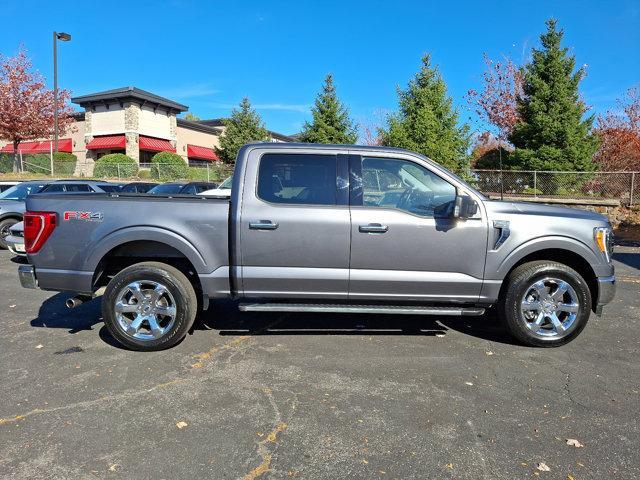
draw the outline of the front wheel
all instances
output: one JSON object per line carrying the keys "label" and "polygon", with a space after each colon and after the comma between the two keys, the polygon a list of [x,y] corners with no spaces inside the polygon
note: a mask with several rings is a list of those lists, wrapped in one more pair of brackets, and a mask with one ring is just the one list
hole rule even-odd
{"label": "front wheel", "polygon": [[181,271],[171,266],[156,262],[143,262],[131,266],[118,273],[108,284],[102,299],[102,312],[105,323],[112,336],[122,344],[130,349],[142,351],[154,351],[172,347],[184,337],[193,323],[197,312],[197,298],[192,284]]}
{"label": "front wheel", "polygon": [[498,309],[501,318],[506,327],[513,336],[526,345],[542,347],[551,347],[563,345],[574,339],[585,327],[590,316],[592,302],[590,290],[586,282],[578,272],[563,264],[550,261],[533,261],[517,267],[510,275]]}

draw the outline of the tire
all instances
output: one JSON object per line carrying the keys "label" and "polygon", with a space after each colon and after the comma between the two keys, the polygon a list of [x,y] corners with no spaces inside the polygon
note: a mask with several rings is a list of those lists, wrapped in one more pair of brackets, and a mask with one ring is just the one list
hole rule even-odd
{"label": "tire", "polygon": [[20,220],[13,218],[8,218],[0,221],[0,249],[4,250],[8,248],[5,238],[7,236],[10,234],[9,229],[14,225],[20,222]]}
{"label": "tire", "polygon": [[498,313],[507,330],[519,341],[528,346],[543,347],[554,347],[563,345],[575,339],[585,327],[590,316],[592,303],[591,293],[587,283],[579,273],[566,265],[557,262],[541,260],[526,263],[515,268],[508,277],[498,307]]}
{"label": "tire", "polygon": [[102,300],[102,312],[105,323],[112,336],[125,347],[139,351],[155,351],[169,348],[177,344],[186,336],[196,317],[198,301],[193,285],[181,271],[169,265],[157,262],[143,262],[131,266],[118,273],[107,285]]}

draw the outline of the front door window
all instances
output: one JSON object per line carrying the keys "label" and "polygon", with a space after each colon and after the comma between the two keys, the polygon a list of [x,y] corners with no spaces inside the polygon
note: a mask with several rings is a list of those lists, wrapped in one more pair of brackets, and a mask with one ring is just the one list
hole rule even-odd
{"label": "front door window", "polygon": [[431,218],[445,218],[450,217],[453,209],[456,195],[456,188],[451,184],[425,168],[412,162],[398,159],[378,158],[365,158],[362,161],[363,206],[370,207],[393,208],[424,217]]}

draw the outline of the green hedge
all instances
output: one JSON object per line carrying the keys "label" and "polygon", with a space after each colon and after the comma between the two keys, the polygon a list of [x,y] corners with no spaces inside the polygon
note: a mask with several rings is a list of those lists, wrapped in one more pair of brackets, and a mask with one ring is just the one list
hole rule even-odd
{"label": "green hedge", "polygon": [[151,160],[151,177],[158,180],[165,181],[184,179],[189,178],[189,168],[180,155],[170,152],[160,152],[155,154]]}
{"label": "green hedge", "polygon": [[[23,170],[27,172],[44,175],[50,175],[51,171],[51,159],[49,154],[22,154]],[[53,154],[54,166],[54,174],[60,176],[69,176],[74,174],[76,166],[77,158],[75,155],[65,152],[57,152]],[[14,154],[2,154],[0,157],[0,173],[9,173],[13,171],[13,166]]]}
{"label": "green hedge", "polygon": [[111,177],[109,178],[135,177],[138,172],[139,167],[136,160],[124,154],[117,153],[115,154],[108,154],[103,156],[96,161],[93,176],[96,177]]}
{"label": "green hedge", "polygon": [[13,154],[9,154],[3,153],[1,154],[0,155],[0,173],[9,173],[13,172],[13,160],[14,162]]}

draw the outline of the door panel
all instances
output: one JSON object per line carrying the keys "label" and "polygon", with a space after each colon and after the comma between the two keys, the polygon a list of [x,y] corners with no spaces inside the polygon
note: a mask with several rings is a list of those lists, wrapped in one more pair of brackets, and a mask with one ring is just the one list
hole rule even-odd
{"label": "door panel", "polygon": [[256,190],[246,189],[243,194],[243,205],[241,217],[242,287],[246,297],[321,298],[347,298],[348,292],[350,229],[350,213],[345,194],[338,193],[338,159],[337,155],[265,154],[260,161],[253,164],[245,179],[245,185],[255,185],[250,177],[257,179],[258,185]]}
{"label": "door panel", "polygon": [[[364,159],[363,163],[351,161],[351,178],[362,178],[360,185],[353,182],[351,215],[352,219],[349,298],[355,300],[449,301],[470,302],[477,300],[481,289],[485,261],[487,232],[485,223],[481,218],[462,220],[450,218],[450,207],[455,196],[455,188],[420,164],[411,165],[407,160],[387,159]],[[360,165],[365,165],[361,172],[356,171]]]}

